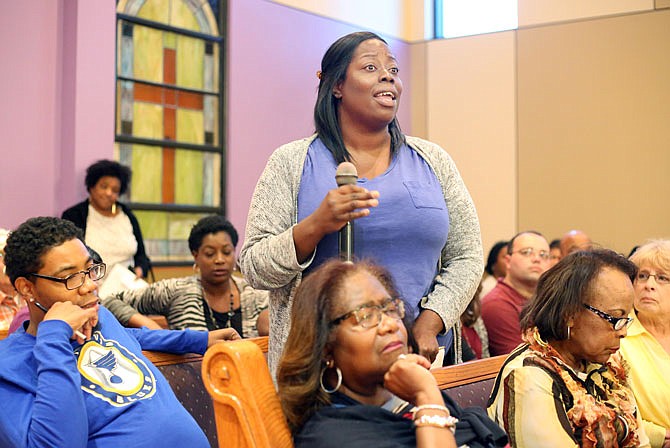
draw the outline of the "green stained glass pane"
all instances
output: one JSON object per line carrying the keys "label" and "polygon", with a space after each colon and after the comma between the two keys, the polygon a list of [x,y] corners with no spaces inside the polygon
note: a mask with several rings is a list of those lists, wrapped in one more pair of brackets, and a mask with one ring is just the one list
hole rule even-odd
{"label": "green stained glass pane", "polygon": [[200,39],[178,35],[177,38],[177,62],[176,66],[177,78],[177,86],[202,90],[204,82],[203,74],[204,70],[203,62],[204,60],[205,42]]}
{"label": "green stained glass pane", "polygon": [[137,16],[145,19],[162,23],[169,23],[169,15],[171,0],[146,0],[137,13]]}
{"label": "green stained glass pane", "polygon": [[137,137],[157,139],[163,139],[163,108],[161,105],[141,102],[135,102],[133,105],[133,118],[132,134]]}
{"label": "green stained glass pane", "polygon": [[204,134],[204,115],[202,111],[196,110],[178,109],[176,112],[176,131],[177,141],[188,143],[203,144],[205,139]]}
{"label": "green stained glass pane", "polygon": [[162,31],[135,25],[133,34],[134,50],[133,58],[134,78],[160,83],[163,77],[163,42]]}
{"label": "green stained glass pane", "polygon": [[175,156],[175,203],[180,204],[203,205],[203,181],[202,177],[203,169],[203,154],[195,151],[181,150],[177,150]]}
{"label": "green stained glass pane", "polygon": [[151,211],[135,210],[134,213],[138,220],[143,236],[146,252],[153,262],[164,261],[168,260],[169,251],[168,238],[168,213],[159,211]]}
{"label": "green stained glass pane", "polygon": [[170,11],[170,24],[173,26],[200,32],[202,31],[197,19],[192,10],[183,0],[177,0],[172,2],[172,7]]}
{"label": "green stained glass pane", "polygon": [[130,197],[132,202],[147,203],[161,203],[162,197],[162,191],[161,187],[162,177],[162,149],[158,147],[154,147],[141,145],[133,145],[132,150],[132,160],[133,176],[131,184],[131,193]]}

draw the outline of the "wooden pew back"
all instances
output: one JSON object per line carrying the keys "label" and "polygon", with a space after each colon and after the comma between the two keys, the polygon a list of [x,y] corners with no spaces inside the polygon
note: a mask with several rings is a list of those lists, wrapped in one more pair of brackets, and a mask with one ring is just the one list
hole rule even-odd
{"label": "wooden pew back", "polygon": [[246,340],[217,344],[210,348],[205,355],[202,367],[202,374],[206,389],[212,397],[220,446],[248,448],[264,447],[277,448],[288,448],[293,446],[291,435],[280,406],[279,400],[262,352],[258,345]]}

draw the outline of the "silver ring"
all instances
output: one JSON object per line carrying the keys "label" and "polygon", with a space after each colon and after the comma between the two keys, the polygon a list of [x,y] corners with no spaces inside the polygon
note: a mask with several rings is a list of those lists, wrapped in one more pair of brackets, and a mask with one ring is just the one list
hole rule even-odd
{"label": "silver ring", "polygon": [[400,354],[397,359],[399,360],[403,360],[407,358],[407,355],[405,354]]}

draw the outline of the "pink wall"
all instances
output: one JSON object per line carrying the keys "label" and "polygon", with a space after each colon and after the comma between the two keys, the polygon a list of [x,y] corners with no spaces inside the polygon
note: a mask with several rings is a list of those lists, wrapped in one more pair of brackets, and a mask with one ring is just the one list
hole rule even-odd
{"label": "pink wall", "polygon": [[[63,209],[86,197],[83,182],[85,169],[92,161],[113,156],[114,113],[115,1],[40,0],[28,2],[14,1],[0,2],[0,55],[3,65],[0,75],[0,97],[4,99],[0,114],[0,133],[3,142],[0,181],[0,227],[12,228],[31,216],[60,214]],[[228,71],[227,85],[228,167],[227,200],[229,217],[242,235],[253,189],[270,153],[279,145],[313,133],[312,110],[318,85],[316,75],[322,55],[330,44],[342,35],[360,29],[339,22],[262,0],[229,0]],[[402,66],[409,64],[409,45],[392,39],[388,39]],[[409,99],[410,87],[405,85],[404,100],[399,117],[405,131],[410,131]]]}
{"label": "pink wall", "polygon": [[30,215],[53,213],[55,196],[53,187],[56,175],[55,162],[58,158],[56,144],[57,136],[55,118],[58,105],[56,100],[59,7],[57,2],[1,2],[0,7],[0,59],[4,68],[0,72],[0,96],[2,103],[0,110],[0,135],[2,139],[2,160],[0,176],[0,227],[12,228]]}
{"label": "pink wall", "polygon": [[[231,0],[229,4],[228,117],[228,178],[227,201],[229,218],[243,236],[250,199],[257,181],[269,156],[278,146],[313,133],[313,109],[318,83],[316,75],[322,57],[329,45],[341,36],[360,28],[262,0]],[[386,37],[402,67],[409,64],[409,45]],[[399,119],[404,131],[410,131],[409,97],[410,87],[405,85]]]}
{"label": "pink wall", "polygon": [[2,138],[2,172],[0,176],[0,227],[12,228],[31,216],[60,214],[64,207],[86,196],[83,186],[84,170],[92,161],[113,155],[115,1],[91,2],[80,0],[44,0],[27,2],[0,2],[0,59],[4,62],[0,74],[0,97],[4,100],[0,113],[0,134]]}

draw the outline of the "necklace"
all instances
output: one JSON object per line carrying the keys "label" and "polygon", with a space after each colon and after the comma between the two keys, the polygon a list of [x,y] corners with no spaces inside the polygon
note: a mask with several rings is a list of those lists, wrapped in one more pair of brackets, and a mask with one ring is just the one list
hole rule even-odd
{"label": "necklace", "polygon": [[232,320],[234,316],[234,297],[232,285],[231,283],[230,302],[229,309],[227,314],[228,316],[227,324],[227,328],[233,327],[232,326]]}
{"label": "necklace", "polygon": [[202,297],[203,305],[205,308],[205,319],[207,328],[210,330],[220,329],[222,324],[224,329],[233,327],[233,319],[235,315],[234,304],[234,291],[235,285],[231,279],[229,284],[230,288],[229,303],[229,308],[225,314],[226,318],[225,325],[222,321],[222,318],[215,318],[215,312],[218,316],[223,317],[224,313],[222,311],[221,313],[214,311],[208,300],[209,294],[203,286],[202,289]]}

